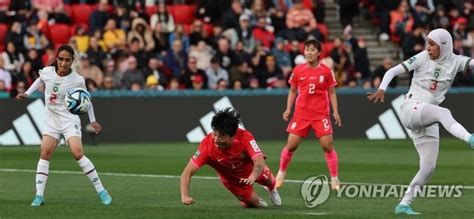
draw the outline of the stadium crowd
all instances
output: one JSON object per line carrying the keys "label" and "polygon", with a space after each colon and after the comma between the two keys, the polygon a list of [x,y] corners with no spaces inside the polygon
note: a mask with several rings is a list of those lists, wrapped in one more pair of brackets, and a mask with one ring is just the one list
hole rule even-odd
{"label": "stadium crowd", "polygon": [[[69,44],[77,51],[74,69],[84,76],[89,90],[129,89],[134,91],[145,89],[171,90],[182,89],[232,89],[281,88],[288,86],[288,79],[294,65],[305,61],[301,54],[305,39],[314,38],[322,42],[321,58],[331,57],[334,62],[334,73],[339,86],[361,87],[368,88],[377,87],[386,70],[394,64],[390,58],[384,60],[383,65],[372,71],[367,53],[367,43],[363,36],[354,36],[352,29],[354,16],[360,15],[380,27],[379,41],[391,41],[402,49],[404,60],[424,49],[424,37],[429,30],[439,27],[445,28],[453,34],[455,40],[454,47],[456,53],[471,56],[474,48],[474,31],[473,0],[334,0],[338,3],[340,22],[345,28],[342,36],[329,40],[329,31],[325,23],[325,0],[317,0],[134,0],[0,0],[0,91],[9,92],[14,96],[28,88],[38,75],[38,71],[52,62],[56,48],[63,44]],[[455,84],[467,86],[474,84],[469,72],[460,76]]]}

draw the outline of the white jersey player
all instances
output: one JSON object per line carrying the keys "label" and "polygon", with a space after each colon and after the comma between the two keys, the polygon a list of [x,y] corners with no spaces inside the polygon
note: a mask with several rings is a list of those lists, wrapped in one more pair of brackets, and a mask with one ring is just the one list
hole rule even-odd
{"label": "white jersey player", "polygon": [[395,209],[395,213],[400,214],[416,215],[421,213],[413,211],[410,206],[416,194],[427,182],[433,173],[435,168],[439,149],[439,130],[438,123],[441,123],[446,130],[454,136],[470,144],[474,150],[474,135],[470,134],[463,126],[454,119],[449,109],[438,106],[445,99],[445,95],[452,84],[457,73],[465,71],[470,67],[474,67],[474,64],[469,57],[453,54],[453,44],[451,36],[448,31],[441,29],[435,29],[428,34],[426,49],[402,63],[392,68],[387,71],[378,90],[374,94],[369,94],[368,99],[375,102],[382,101],[383,103],[385,91],[388,85],[393,78],[398,75],[407,72],[414,71],[412,82],[408,94],[406,94],[405,100],[400,109],[401,114],[400,118],[404,126],[412,131],[413,136],[412,139],[415,145],[420,158],[420,168],[418,172],[411,182],[402,200]]}
{"label": "white jersey player", "polygon": [[[92,162],[84,155],[81,139],[81,125],[79,116],[69,112],[64,104],[64,100],[68,90],[72,88],[86,88],[84,78],[70,69],[74,59],[74,52],[73,48],[67,45],[62,45],[58,50],[55,62],[50,66],[43,68],[40,72],[40,76],[24,94],[18,94],[16,98],[20,100],[25,98],[38,89],[39,85],[43,83],[45,86],[45,120],[43,128],[40,159],[38,163],[36,177],[36,195],[31,205],[34,206],[40,206],[44,204],[44,193],[49,171],[49,162],[54,151],[60,139],[60,136],[63,135],[70,147],[72,153],[77,162],[94,186],[103,204],[109,205],[112,200],[109,194],[104,188]],[[101,127],[95,118],[92,106],[88,113],[91,124],[97,134],[101,131]]]}

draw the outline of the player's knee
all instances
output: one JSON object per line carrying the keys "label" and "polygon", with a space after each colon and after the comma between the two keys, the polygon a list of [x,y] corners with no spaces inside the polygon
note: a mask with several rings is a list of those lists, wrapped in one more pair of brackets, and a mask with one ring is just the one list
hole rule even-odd
{"label": "player's knee", "polygon": [[424,165],[420,168],[423,173],[428,176],[430,176],[434,173],[436,166],[436,164],[432,164],[434,163],[430,164],[426,164]]}
{"label": "player's knee", "polygon": [[451,115],[451,111],[447,108],[445,108],[441,107],[439,111],[439,115]]}
{"label": "player's knee", "polygon": [[74,153],[73,151],[73,156],[75,160],[80,160],[83,156],[84,158],[84,154],[81,152]]}
{"label": "player's knee", "polygon": [[298,146],[298,144],[293,145],[289,144],[287,145],[286,146],[286,147],[289,152],[293,152],[297,150]]}
{"label": "player's knee", "polygon": [[41,159],[48,160],[50,160],[52,156],[53,151],[47,150],[42,150],[40,155]]}

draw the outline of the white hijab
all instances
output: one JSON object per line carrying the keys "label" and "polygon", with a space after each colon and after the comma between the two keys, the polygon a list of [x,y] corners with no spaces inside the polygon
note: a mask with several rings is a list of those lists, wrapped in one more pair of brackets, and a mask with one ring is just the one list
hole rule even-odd
{"label": "white hijab", "polygon": [[440,56],[436,59],[434,61],[441,65],[446,64],[449,62],[454,55],[453,50],[453,41],[451,36],[449,32],[444,29],[440,28],[433,30],[429,33],[427,37],[435,42],[440,48]]}

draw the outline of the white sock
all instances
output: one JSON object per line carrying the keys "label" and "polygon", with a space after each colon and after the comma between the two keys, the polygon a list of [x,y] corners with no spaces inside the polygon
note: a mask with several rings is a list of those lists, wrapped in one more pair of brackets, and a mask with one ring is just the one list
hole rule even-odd
{"label": "white sock", "polygon": [[44,192],[46,184],[48,178],[49,170],[49,161],[42,159],[41,158],[38,162],[37,166],[36,179],[35,177],[36,187],[36,195],[43,196],[44,196]]}
{"label": "white sock", "polygon": [[88,177],[94,186],[97,192],[104,190],[104,188],[101,182],[97,172],[92,162],[85,156],[84,156],[79,160],[77,162],[82,169],[83,171]]}
{"label": "white sock", "polygon": [[466,141],[464,142],[469,142],[471,135],[461,124],[456,122],[449,127],[448,131],[454,136],[460,139]]}

